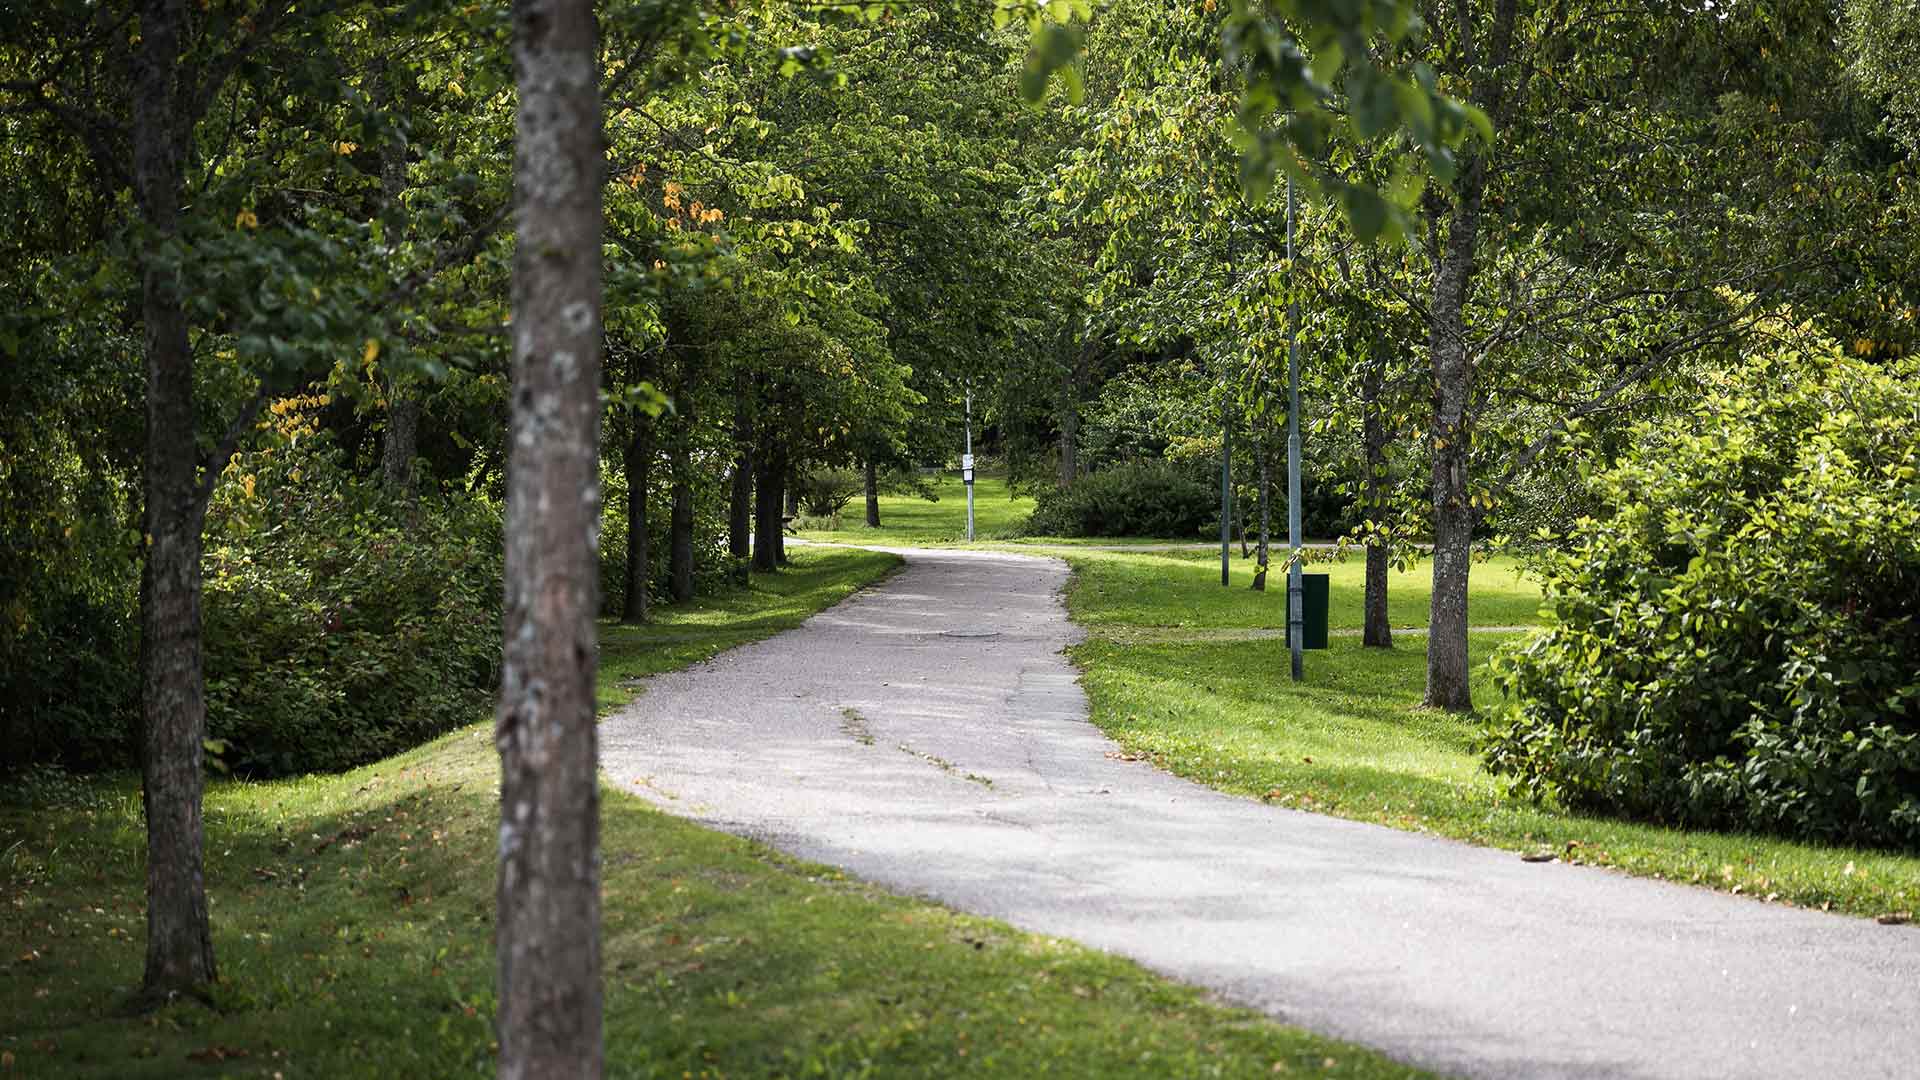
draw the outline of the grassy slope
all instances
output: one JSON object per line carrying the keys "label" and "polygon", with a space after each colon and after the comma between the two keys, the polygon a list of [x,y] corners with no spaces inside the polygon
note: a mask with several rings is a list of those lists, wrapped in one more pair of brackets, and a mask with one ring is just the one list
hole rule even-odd
{"label": "grassy slope", "polygon": [[[1471,749],[1475,721],[1417,708],[1424,680],[1423,637],[1404,636],[1393,651],[1366,650],[1353,638],[1335,638],[1329,651],[1308,653],[1306,682],[1291,684],[1285,647],[1279,641],[1210,641],[1198,634],[1156,641],[1142,627],[1267,627],[1284,624],[1284,589],[1263,596],[1218,585],[1218,563],[1141,553],[1068,553],[1077,574],[1068,598],[1071,613],[1094,634],[1072,654],[1083,670],[1095,722],[1130,749],[1177,773],[1216,787],[1310,809],[1514,849],[1553,848],[1565,858],[1796,903],[1871,915],[1920,908],[1920,858],[1735,835],[1692,832],[1583,817],[1504,798]],[[1537,623],[1539,596],[1508,562],[1475,566],[1472,621],[1478,627]],[[1334,628],[1360,623],[1360,563],[1356,560],[1330,567]],[[1424,624],[1426,564],[1412,577],[1396,576],[1390,591],[1394,625]],[[1478,632],[1471,639],[1476,665],[1513,633]],[[1475,701],[1490,703],[1496,693],[1483,679],[1475,687]]]}
{"label": "grassy slope", "polygon": [[[489,1075],[497,764],[484,723],[357,772],[272,783],[215,782],[208,791],[209,887],[222,977],[219,1012],[182,1004],[143,1018],[110,1018],[139,972],[143,940],[139,794],[133,781],[43,778],[11,792],[0,809],[0,1075],[127,1078],[217,1074],[300,1077]],[[1200,993],[1092,951],[884,892],[747,842],[692,826],[608,788],[603,819],[609,1076],[916,1075],[1410,1075],[1410,1071],[1362,1051],[1208,1003]],[[603,699],[624,697],[619,680],[677,665],[792,624],[888,571],[892,558],[852,552],[798,552],[798,571],[637,630],[606,628]]]}

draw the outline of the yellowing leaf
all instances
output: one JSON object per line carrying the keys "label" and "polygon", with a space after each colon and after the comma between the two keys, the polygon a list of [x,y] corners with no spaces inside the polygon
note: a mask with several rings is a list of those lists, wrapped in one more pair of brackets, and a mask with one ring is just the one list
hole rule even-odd
{"label": "yellowing leaf", "polygon": [[353,154],[358,148],[358,144],[347,141],[339,141],[334,144],[333,148],[337,154],[344,155]]}
{"label": "yellowing leaf", "polygon": [[365,341],[362,354],[363,363],[370,364],[376,360],[380,353],[380,346],[377,340],[370,338]]}
{"label": "yellowing leaf", "polygon": [[234,227],[252,229],[258,227],[259,223],[257,216],[253,211],[244,208],[236,216]]}

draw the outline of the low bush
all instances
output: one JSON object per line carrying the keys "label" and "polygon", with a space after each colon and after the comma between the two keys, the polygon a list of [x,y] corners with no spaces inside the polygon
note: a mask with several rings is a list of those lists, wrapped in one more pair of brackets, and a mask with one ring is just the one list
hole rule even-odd
{"label": "low bush", "polygon": [[209,513],[205,595],[206,660],[209,732],[221,765],[245,775],[268,776],[343,769],[393,754],[483,715],[498,678],[502,527],[497,509],[475,498],[425,498],[413,512],[347,472],[324,436],[310,433],[292,444],[238,457]]}
{"label": "low bush", "polygon": [[1125,464],[1083,476],[1068,487],[1043,490],[1024,530],[1028,535],[1071,537],[1196,537],[1204,528],[1217,527],[1219,516],[1218,493],[1172,464],[1159,460]]}
{"label": "low bush", "polygon": [[1779,352],[1748,360],[1672,421],[1642,428],[1625,458],[1592,481],[1593,494],[1613,511],[1604,521],[1584,521],[1572,541],[1539,561],[1556,619],[1550,627],[1495,657],[1494,674],[1507,699],[1486,730],[1486,762],[1528,796],[1555,796],[1566,805],[1686,826],[1747,829],[1825,840],[1920,848],[1920,366],[1909,361],[1892,370],[1849,359],[1828,344],[1815,352]]}

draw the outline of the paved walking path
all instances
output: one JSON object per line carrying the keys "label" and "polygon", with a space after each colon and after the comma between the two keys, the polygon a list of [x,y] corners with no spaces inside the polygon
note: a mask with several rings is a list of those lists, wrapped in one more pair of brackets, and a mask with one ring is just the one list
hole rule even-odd
{"label": "paved walking path", "polygon": [[602,726],[604,769],[613,781],[673,811],[904,891],[1130,956],[1295,1024],[1369,1045],[1413,1064],[1478,1077],[1912,1077],[1920,1073],[1920,931],[1756,902],[1577,866],[1524,863],[1513,854],[1270,806],[1205,790],[1140,763],[1106,757],[1113,745],[1086,721],[1086,702],[1060,649],[1076,635],[1057,598],[1067,567],[1054,560],[978,551],[918,551],[898,576],[789,632],[651,682],[642,698]]}

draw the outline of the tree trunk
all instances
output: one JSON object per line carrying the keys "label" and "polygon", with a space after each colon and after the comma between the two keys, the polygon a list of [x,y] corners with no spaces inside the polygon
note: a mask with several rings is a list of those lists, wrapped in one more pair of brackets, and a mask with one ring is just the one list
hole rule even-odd
{"label": "tree trunk", "polygon": [[[419,426],[422,410],[418,387],[409,379],[387,375],[385,388],[388,404],[387,425],[382,444],[382,464],[383,484],[389,494],[404,501],[411,507],[418,505],[418,495],[415,483],[415,463],[418,456]],[[383,204],[382,213],[397,210],[406,185],[406,153],[404,144],[385,138],[380,147]],[[387,95],[386,73],[383,69],[374,76],[376,100]]]}
{"label": "tree trunk", "polygon": [[675,604],[686,604],[694,598],[694,559],[693,536],[694,528],[693,483],[689,432],[694,419],[689,410],[683,417],[684,424],[674,446],[672,468],[669,569],[670,573],[670,594]]}
{"label": "tree trunk", "polygon": [[384,486],[390,494],[411,504],[416,503],[418,498],[415,483],[415,462],[418,455],[418,432],[422,406],[413,388],[396,381],[390,381],[388,421],[382,444],[382,469]]}
{"label": "tree trunk", "polygon": [[604,1063],[600,946],[599,813],[595,703],[597,574],[595,537],[600,519],[598,432],[602,323],[601,237],[603,156],[597,30],[591,0],[515,0],[513,46],[518,102],[514,164],[517,231],[513,271],[512,408],[507,500],[503,670],[495,733],[502,763],[496,938],[500,1078],[599,1077]]}
{"label": "tree trunk", "polygon": [[653,421],[635,412],[633,430],[626,446],[624,467],[627,483],[627,544],[622,621],[631,624],[645,623],[650,620],[651,549],[647,510],[653,449]]}
{"label": "tree trunk", "polygon": [[1270,440],[1263,435],[1256,443],[1256,453],[1258,460],[1258,488],[1256,497],[1258,518],[1258,528],[1256,568],[1251,587],[1255,591],[1265,591],[1270,555],[1270,511],[1271,465]]}
{"label": "tree trunk", "polygon": [[1062,488],[1069,487],[1078,476],[1078,435],[1080,426],[1079,377],[1079,364],[1077,353],[1067,364],[1063,373],[1059,421],[1059,448],[1060,466],[1058,486]]}
{"label": "tree trunk", "polygon": [[747,388],[743,378],[737,386],[733,436],[737,450],[730,480],[728,531],[728,548],[730,556],[743,563],[751,556],[752,500],[754,486],[753,433],[752,422],[746,410]]}
{"label": "tree trunk", "polygon": [[775,541],[775,551],[779,564],[786,565],[791,563],[785,548],[785,522],[797,516],[800,511],[800,486],[797,472],[786,463],[786,455],[782,454],[782,467],[777,481],[781,486],[785,511],[781,529],[776,532]]}
{"label": "tree trunk", "polygon": [[1384,388],[1385,344],[1380,335],[1375,335],[1375,352],[1362,372],[1362,415],[1366,478],[1363,487],[1363,507],[1369,527],[1366,555],[1363,645],[1386,648],[1392,647],[1388,607],[1388,577],[1390,553],[1385,540],[1387,501],[1387,447],[1390,439],[1381,398]]}
{"label": "tree trunk", "polygon": [[[1456,183],[1453,212],[1441,256],[1436,262],[1434,293],[1429,315],[1434,394],[1432,489],[1434,528],[1433,579],[1424,704],[1462,713],[1471,709],[1468,651],[1468,603],[1473,521],[1469,495],[1469,463],[1473,369],[1463,312],[1476,270],[1477,233],[1493,146],[1464,159]],[[1466,61],[1475,78],[1475,96],[1499,129],[1505,124],[1507,79],[1526,77],[1511,64],[1517,0],[1499,0],[1489,30],[1489,48],[1484,63],[1472,46],[1471,16],[1463,11],[1461,33],[1468,43]]]}
{"label": "tree trunk", "polygon": [[[202,813],[205,700],[201,628],[203,496],[196,481],[197,454],[191,344],[177,267],[153,257],[141,269],[147,403],[144,491],[145,556],[141,593],[142,745],[143,795],[147,832],[147,944],[142,994],[155,1004],[180,993],[202,993],[217,978],[204,882],[204,837]],[[183,183],[181,142],[191,136],[177,115],[175,78],[185,20],[182,0],[148,0],[141,9],[141,46],[134,75],[134,176],[139,209],[162,244],[177,235]]]}
{"label": "tree trunk", "polygon": [[881,525],[877,473],[877,464],[870,458],[865,462],[864,473],[865,505],[866,527],[878,529]]}
{"label": "tree trunk", "polygon": [[778,569],[780,537],[782,532],[780,476],[784,470],[778,453],[770,447],[763,447],[756,463],[756,479],[754,497],[755,516],[752,559],[753,570],[770,574]]}
{"label": "tree trunk", "polygon": [[1472,520],[1468,499],[1469,403],[1472,390],[1472,364],[1465,336],[1463,307],[1473,274],[1480,198],[1484,185],[1484,159],[1477,156],[1467,164],[1440,264],[1436,269],[1430,343],[1433,370],[1432,485],[1434,544],[1425,705],[1460,712],[1471,710],[1468,651],[1468,597]]}

